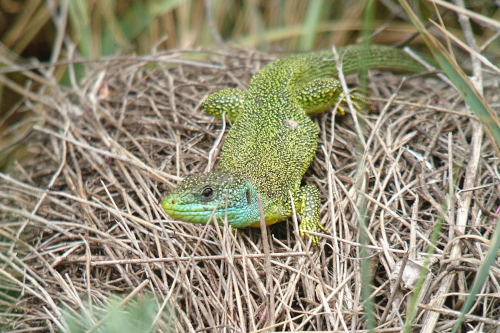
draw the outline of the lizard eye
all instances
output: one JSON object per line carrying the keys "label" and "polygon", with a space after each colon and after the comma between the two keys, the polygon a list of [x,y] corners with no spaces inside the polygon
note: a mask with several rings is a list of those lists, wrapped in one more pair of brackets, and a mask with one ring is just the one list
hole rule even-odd
{"label": "lizard eye", "polygon": [[208,199],[212,197],[214,193],[213,189],[210,187],[205,187],[202,191],[201,196],[206,199]]}

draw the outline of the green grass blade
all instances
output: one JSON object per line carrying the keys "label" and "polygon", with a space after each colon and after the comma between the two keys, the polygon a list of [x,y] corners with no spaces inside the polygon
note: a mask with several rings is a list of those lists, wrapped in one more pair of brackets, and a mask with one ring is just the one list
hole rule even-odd
{"label": "green grass blade", "polygon": [[430,34],[412,10],[405,0],[398,0],[418,30],[441,68],[450,80],[455,86],[462,97],[477,117],[486,128],[488,133],[493,136],[494,141],[498,144],[494,146],[498,156],[500,156],[498,148],[500,145],[500,122],[492,110],[481,95],[477,91],[470,80],[446,49],[435,37]]}
{"label": "green grass blade", "polygon": [[119,24],[127,40],[131,41],[142,32],[146,29],[152,19],[151,11],[142,3],[137,1],[133,1],[127,9],[123,16],[119,19]]}
{"label": "green grass blade", "polygon": [[[359,219],[359,242],[363,245],[360,250],[361,258],[360,264],[361,268],[362,292],[363,299],[365,300],[364,310],[366,318],[364,326],[372,333],[376,327],[374,299],[371,295],[373,291],[371,288],[373,281],[371,270],[370,254],[367,248],[368,238],[367,234],[368,230],[366,215],[366,201],[364,197],[360,200],[358,208],[361,215]],[[362,33],[365,38],[363,42],[366,47],[371,43],[371,33],[373,29],[373,21],[375,13],[374,8],[374,0],[364,0],[363,27]],[[367,70],[361,70],[359,73],[359,86],[360,91],[365,92],[368,85],[368,79]],[[360,156],[364,156],[366,152],[364,150],[365,144],[360,137],[356,146]],[[361,128],[365,128],[367,124],[360,118],[358,120]],[[365,114],[367,110],[361,110],[361,113]],[[365,191],[361,187],[358,191]]]}
{"label": "green grass blade", "polygon": [[165,0],[159,3],[154,3],[150,8],[150,13],[154,14],[156,16],[160,16],[165,14],[171,11],[176,8],[184,2],[186,1],[184,0]]}
{"label": "green grass blade", "polygon": [[90,17],[88,9],[88,2],[85,0],[65,0],[68,1],[68,8],[70,20],[73,30],[76,35],[76,41],[80,51],[81,55],[88,58],[96,56],[94,53],[90,20]]}
{"label": "green grass blade", "polygon": [[114,333],[155,332],[160,330],[166,333],[175,332],[175,326],[172,319],[174,313],[173,304],[168,304],[166,308],[161,312],[160,317],[155,326],[151,328],[151,323],[160,310],[154,299],[149,295],[142,294],[133,298],[125,305],[121,304],[125,301],[116,295],[111,298],[108,305],[103,308],[84,303],[84,306],[79,313],[69,308],[63,311],[63,315],[68,325],[65,329],[65,333],[80,333],[91,332]]}
{"label": "green grass blade", "polygon": [[99,8],[103,21],[103,25],[101,33],[101,40],[100,44],[101,50],[101,55],[110,55],[115,54],[117,50],[127,50],[131,48],[131,40],[127,39],[122,28],[120,25],[119,18],[115,11],[116,4],[114,0],[108,0],[106,1],[99,2]]}
{"label": "green grass blade", "polygon": [[305,33],[302,37],[300,41],[300,48],[303,50],[311,50],[314,45],[317,27],[319,23],[322,12],[324,0],[311,0],[308,5],[308,6],[304,23],[305,29]]}
{"label": "green grass blade", "polygon": [[269,43],[266,37],[266,26],[264,18],[258,7],[254,1],[248,1],[244,4],[247,8],[249,19],[252,22],[253,28],[255,31],[256,38],[258,42],[258,46],[263,50],[267,50],[269,47]]}
{"label": "green grass blade", "polygon": [[464,319],[464,314],[469,311],[473,304],[475,300],[475,296],[478,294],[483,283],[489,274],[489,270],[491,266],[495,260],[497,256],[497,252],[500,247],[500,228],[496,227],[492,237],[490,241],[490,246],[484,259],[478,271],[475,279],[473,283],[472,287],[469,292],[470,293],[465,302],[462,308],[461,313],[453,329],[452,333],[456,333]]}
{"label": "green grass blade", "polygon": [[148,28],[152,20],[169,12],[172,11],[185,2],[185,0],[167,0],[159,2],[151,2],[150,4],[136,1],[131,2],[123,16],[118,21],[122,32],[126,39],[131,43],[136,38],[145,32]]}

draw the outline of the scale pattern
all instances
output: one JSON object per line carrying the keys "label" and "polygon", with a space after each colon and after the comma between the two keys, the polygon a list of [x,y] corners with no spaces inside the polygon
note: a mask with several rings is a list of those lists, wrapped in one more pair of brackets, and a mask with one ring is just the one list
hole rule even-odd
{"label": "scale pattern", "polygon": [[[163,207],[170,216],[189,222],[206,223],[215,208],[215,215],[221,218],[227,217],[229,224],[235,227],[259,226],[259,216],[256,196],[262,197],[267,226],[292,216],[291,194],[294,200],[296,210],[301,214],[301,229],[312,231],[321,226],[319,217],[320,205],[319,191],[312,185],[301,186],[302,178],[316,154],[318,130],[308,114],[321,112],[336,104],[343,96],[339,82],[335,78],[337,71],[331,52],[323,51],[298,55],[276,60],[254,75],[246,92],[238,89],[225,89],[209,95],[202,105],[204,110],[220,119],[225,111],[233,123],[222,148],[219,170],[194,178],[187,179],[162,201]],[[376,68],[415,72],[424,71],[423,67],[399,49],[382,46],[349,46],[338,50],[342,60],[343,72],[347,74],[361,69]],[[203,192],[217,192],[211,198],[205,198]],[[312,240],[315,245],[319,241],[315,235]]]}

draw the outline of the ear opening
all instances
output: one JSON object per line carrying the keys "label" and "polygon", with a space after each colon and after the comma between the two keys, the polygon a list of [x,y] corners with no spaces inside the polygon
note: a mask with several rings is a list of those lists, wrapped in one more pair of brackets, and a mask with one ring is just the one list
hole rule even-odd
{"label": "ear opening", "polygon": [[251,205],[251,197],[250,190],[248,187],[246,190],[246,195],[247,205]]}

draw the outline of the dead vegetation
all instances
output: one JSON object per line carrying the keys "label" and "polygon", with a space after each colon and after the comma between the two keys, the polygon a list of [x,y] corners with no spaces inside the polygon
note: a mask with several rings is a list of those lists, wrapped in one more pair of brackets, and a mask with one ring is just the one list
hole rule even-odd
{"label": "dead vegetation", "polygon": [[[32,115],[24,121],[34,129],[24,140],[30,151],[30,160],[15,165],[8,174],[0,174],[1,261],[0,276],[3,310],[1,322],[8,323],[9,330],[56,331],[65,325],[60,309],[66,306],[79,311],[90,297],[93,307],[102,307],[113,294],[129,295],[133,291],[149,292],[158,304],[171,303],[175,311],[171,324],[178,332],[210,332],[253,331],[273,326],[276,331],[363,331],[365,300],[361,298],[360,249],[358,235],[360,207],[364,204],[373,281],[373,298],[380,331],[395,332],[401,331],[415,277],[424,260],[432,231],[441,216],[443,221],[414,322],[417,331],[449,331],[484,255],[496,222],[499,183],[498,160],[488,138],[470,143],[476,125],[458,93],[450,85],[436,77],[418,75],[406,78],[390,73],[371,71],[370,95],[376,111],[365,116],[349,114],[341,117],[330,111],[315,117],[320,135],[317,155],[303,181],[317,185],[322,193],[322,222],[331,235],[321,234],[321,247],[313,248],[296,238],[293,220],[270,226],[263,237],[258,229],[231,230],[226,226],[203,226],[173,221],[163,213],[159,202],[187,174],[204,172],[223,125],[200,110],[199,104],[208,93],[228,86],[246,87],[251,76],[273,58],[256,52],[187,53],[171,52],[144,57],[112,58],[85,64],[85,79],[78,85],[71,69],[72,87],[55,84],[46,68],[26,70],[34,80],[29,87],[17,87],[26,98],[17,110]],[[493,333],[498,327],[499,267],[495,264],[465,325]],[[485,94],[494,107],[498,101],[496,81],[484,80]],[[364,120],[364,151],[353,119]],[[473,154],[480,154],[479,164],[470,163]],[[187,60],[208,57],[211,61]],[[217,146],[212,158],[216,166]]]}

